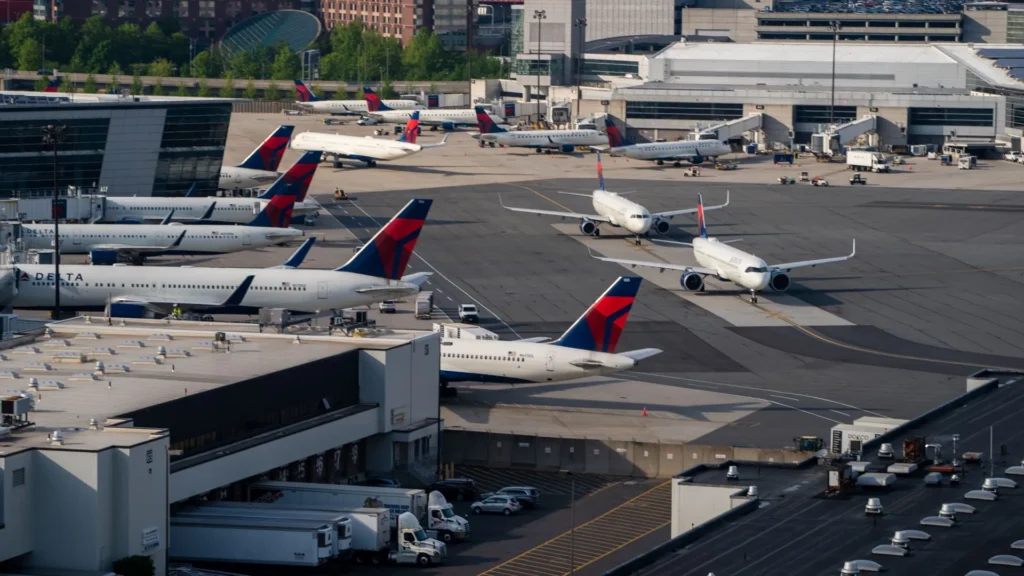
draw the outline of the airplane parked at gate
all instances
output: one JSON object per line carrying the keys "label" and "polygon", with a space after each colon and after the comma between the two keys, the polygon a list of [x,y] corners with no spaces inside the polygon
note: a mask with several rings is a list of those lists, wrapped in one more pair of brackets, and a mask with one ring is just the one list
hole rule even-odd
{"label": "airplane parked at gate", "polygon": [[651,348],[615,353],[617,344],[642,281],[641,277],[619,277],[560,338],[551,342],[543,342],[547,338],[533,338],[516,341],[458,339],[442,339],[440,378],[444,387],[450,382],[468,381],[508,383],[555,382],[629,370],[638,365],[640,361],[660,353],[659,349]]}
{"label": "airplane parked at gate", "polygon": [[[336,310],[406,297],[417,293],[429,274],[417,273],[402,277],[432,203],[430,199],[413,199],[346,263],[335,270],[302,270],[288,265],[265,269],[101,266],[69,265],[60,267],[61,302],[69,309],[80,311],[107,310],[112,317],[142,317],[168,313],[176,306],[188,312],[253,314],[261,308],[282,308],[298,312],[312,312]],[[14,309],[52,309],[56,279],[51,265],[19,264],[14,267],[17,292],[12,304]]]}
{"label": "airplane parked at gate", "polygon": [[624,137],[610,115],[605,117],[606,132],[609,144],[607,152],[613,156],[622,156],[637,160],[654,161],[659,165],[663,165],[667,161],[673,162],[675,166],[680,166],[680,162],[684,160],[689,161],[694,165],[701,164],[706,159],[714,160],[718,156],[731,153],[731,148],[727,143],[716,140],[689,140],[666,142],[654,142],[638,144]]}
{"label": "airplane parked at gate", "polygon": [[219,188],[223,190],[235,190],[256,188],[276,181],[280,175],[277,170],[289,143],[294,127],[289,125],[281,125],[263,141],[241,164],[234,166],[221,166]]}
{"label": "airplane parked at gate", "polygon": [[320,133],[316,132],[304,132],[295,137],[291,147],[298,150],[309,150],[322,151],[325,157],[333,157],[335,162],[343,158],[357,160],[365,163],[369,167],[375,167],[378,161],[388,161],[403,158],[426,149],[444,146],[448,137],[447,133],[439,144],[417,144],[416,140],[420,132],[419,125],[419,111],[412,111],[402,135],[394,140]]}
{"label": "airplane parked at gate", "polygon": [[[670,228],[669,222],[674,216],[699,212],[697,208],[652,213],[639,204],[624,198],[622,194],[605,191],[600,152],[597,152],[597,167],[599,188],[590,194],[562,193],[591,198],[596,214],[589,214],[511,207],[501,204],[505,209],[520,212],[580,219],[579,230],[585,235],[600,237],[600,225],[605,223],[611,226],[623,228],[636,236],[636,243],[640,245],[640,236],[648,234],[652,230],[660,234],[666,234]],[[719,209],[729,205],[729,192],[725,204],[707,207],[706,210]]]}
{"label": "airplane parked at gate", "polygon": [[[161,222],[172,210],[176,221],[207,224],[222,223],[247,224],[266,207],[270,200],[267,192],[259,198],[185,197],[181,198],[159,197],[105,197],[103,215],[97,222],[107,223],[136,224],[146,222]],[[302,215],[318,211],[319,204],[304,201],[315,171],[320,162],[321,152],[307,152],[280,178],[287,182],[297,182],[299,186],[297,199],[292,209],[292,215]]]}
{"label": "airplane parked at gate", "polygon": [[533,148],[539,153],[546,149],[553,149],[568,153],[573,152],[576,147],[600,145],[606,141],[605,135],[596,130],[585,129],[573,130],[538,130],[510,131],[503,128],[494,123],[490,115],[481,107],[477,106],[475,110],[479,132],[472,137],[480,141],[480,145],[519,147]]}
{"label": "airplane parked at gate", "polygon": [[[295,86],[298,99],[297,103],[300,107],[318,112],[328,113],[332,115],[364,115],[368,112],[377,110],[365,100],[320,100],[302,80],[296,79]],[[397,99],[379,100],[390,109],[401,110],[407,110],[422,109],[423,107],[416,102],[411,100]],[[373,93],[368,88],[363,91]]]}
{"label": "airplane parked at gate", "polygon": [[[478,122],[477,114],[475,109],[428,109],[419,111],[419,124],[426,126],[430,126],[433,131],[439,127],[446,131],[452,131],[458,127],[467,126],[476,126]],[[388,123],[402,124],[408,121],[412,112],[407,110],[395,110],[380,101],[379,96],[369,90],[365,90],[365,96],[370,108],[368,115]],[[499,124],[505,122],[503,118],[492,114],[488,114],[489,121]]]}
{"label": "airplane parked at gate", "polygon": [[851,255],[770,265],[760,258],[728,245],[740,239],[723,241],[707,236],[702,199],[698,195],[698,213],[699,237],[694,238],[692,243],[660,241],[668,243],[692,246],[694,257],[700,266],[691,266],[645,261],[612,258],[591,255],[599,260],[628,265],[681,271],[680,284],[687,291],[704,291],[704,277],[712,276],[724,281],[732,282],[750,292],[752,303],[757,304],[757,293],[769,287],[778,292],[786,291],[791,283],[788,273],[794,269],[844,261],[854,257],[856,253],[855,238]]}

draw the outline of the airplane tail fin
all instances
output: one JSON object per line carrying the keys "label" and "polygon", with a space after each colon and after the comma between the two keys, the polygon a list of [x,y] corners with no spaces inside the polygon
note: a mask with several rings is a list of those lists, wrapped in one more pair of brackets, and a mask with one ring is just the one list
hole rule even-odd
{"label": "airplane tail fin", "polygon": [[59,91],[60,85],[62,81],[60,77],[55,75],[47,84],[44,89],[44,92],[54,93]]}
{"label": "airplane tail fin", "polygon": [[306,196],[312,179],[320,162],[322,151],[307,151],[258,198],[271,200],[282,193],[287,193],[287,189],[294,188],[295,202],[302,202]]}
{"label": "airplane tail fin", "polygon": [[319,99],[303,81],[299,79],[294,79],[296,94],[299,102],[305,103],[318,101]]}
{"label": "airplane tail fin", "polygon": [[287,184],[275,190],[273,195],[266,204],[261,212],[251,221],[246,225],[251,226],[279,228],[286,228],[290,226],[294,207],[297,197],[298,186],[294,184]]}
{"label": "airplane tail fin", "polygon": [[600,151],[596,151],[597,165],[597,172],[599,183],[599,190],[605,190],[605,185],[603,175],[603,170]]}
{"label": "airplane tail fin", "polygon": [[632,305],[642,282],[641,277],[620,277],[605,291],[563,335],[551,344],[566,347],[585,350],[613,353],[625,326]]}
{"label": "airplane tail fin", "polygon": [[393,280],[401,279],[414,249],[432,203],[431,199],[413,199],[407,204],[386,224],[346,263],[335,270]]}
{"label": "airplane tail fin", "polygon": [[614,148],[633,145],[633,141],[623,136],[623,135],[619,128],[615,123],[611,115],[605,116],[605,122],[606,134],[608,138],[610,147]]}
{"label": "airplane tail fin", "polygon": [[704,207],[703,204],[702,196],[699,192],[698,195],[697,219],[699,230],[699,236],[702,238],[708,238],[705,221]]}
{"label": "airplane tail fin", "polygon": [[392,108],[383,103],[379,95],[374,92],[371,88],[364,88],[364,98],[367,103],[368,111],[373,112],[394,110]]}
{"label": "airplane tail fin", "polygon": [[237,167],[265,171],[273,171],[277,170],[290,141],[294,129],[293,125],[281,125],[272,133]]}
{"label": "airplane tail fin", "polygon": [[416,140],[421,131],[419,121],[419,111],[415,111],[410,114],[409,119],[401,136],[396,140],[402,142],[407,142],[411,144],[416,144]]}
{"label": "airplane tail fin", "polygon": [[506,130],[496,125],[490,115],[480,106],[474,106],[478,127],[480,134],[497,133],[501,133],[506,132]]}

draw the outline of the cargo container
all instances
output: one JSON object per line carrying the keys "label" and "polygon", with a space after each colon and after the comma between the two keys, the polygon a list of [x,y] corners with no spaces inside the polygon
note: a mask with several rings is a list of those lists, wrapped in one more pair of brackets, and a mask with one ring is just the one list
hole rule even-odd
{"label": "cargo container", "polygon": [[[250,518],[264,520],[303,521],[312,521],[325,523],[334,527],[335,531],[333,536],[334,544],[332,551],[332,557],[347,558],[351,544],[352,534],[351,520],[346,514],[337,512],[310,510],[293,510],[268,506],[255,506],[244,503],[210,503],[178,511],[174,516],[180,518],[197,517],[220,518]],[[233,504],[242,504],[237,507]]]}
{"label": "cargo container", "polygon": [[176,517],[172,516],[169,521],[169,558],[177,561],[269,565],[300,567],[319,567],[332,560],[334,526],[322,522],[290,520],[265,520],[249,518],[226,518]]}

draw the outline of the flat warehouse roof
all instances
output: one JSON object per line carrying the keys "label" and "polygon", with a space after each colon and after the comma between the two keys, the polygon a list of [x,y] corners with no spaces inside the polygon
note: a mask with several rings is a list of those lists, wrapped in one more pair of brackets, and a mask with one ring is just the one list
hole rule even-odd
{"label": "flat warehouse roof", "polygon": [[[779,62],[832,62],[833,45],[829,42],[811,42],[787,43],[783,42],[749,43],[693,43],[679,42],[658,54],[656,59]],[[883,44],[859,43],[841,43],[836,46],[836,60],[842,62],[922,64],[956,64],[955,60],[929,45]]]}

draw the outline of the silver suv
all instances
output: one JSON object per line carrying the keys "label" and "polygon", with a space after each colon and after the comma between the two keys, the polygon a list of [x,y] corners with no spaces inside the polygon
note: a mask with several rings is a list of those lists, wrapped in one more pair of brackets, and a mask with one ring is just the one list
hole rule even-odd
{"label": "silver suv", "polygon": [[474,514],[480,514],[485,512],[492,513],[501,513],[507,516],[513,514],[518,514],[523,509],[520,504],[513,496],[492,495],[472,504],[471,509]]}
{"label": "silver suv", "polygon": [[483,494],[480,498],[485,499],[491,496],[513,496],[522,506],[533,509],[538,508],[540,503],[540,494],[539,490],[533,487],[514,486],[501,488],[495,492]]}

